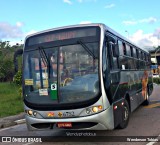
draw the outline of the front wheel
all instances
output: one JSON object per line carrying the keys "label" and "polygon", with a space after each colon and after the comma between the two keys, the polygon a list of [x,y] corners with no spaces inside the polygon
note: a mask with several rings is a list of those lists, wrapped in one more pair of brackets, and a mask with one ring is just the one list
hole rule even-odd
{"label": "front wheel", "polygon": [[123,129],[127,127],[129,120],[130,114],[129,105],[127,100],[125,100],[122,110],[123,111],[122,114],[123,119],[122,117],[122,122],[119,124],[117,128],[119,129]]}

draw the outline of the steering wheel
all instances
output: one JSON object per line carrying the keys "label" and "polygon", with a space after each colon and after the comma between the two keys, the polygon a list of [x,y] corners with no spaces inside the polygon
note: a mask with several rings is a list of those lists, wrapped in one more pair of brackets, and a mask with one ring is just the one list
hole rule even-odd
{"label": "steering wheel", "polygon": [[73,80],[72,78],[66,78],[63,83],[63,86],[65,86],[65,85]]}

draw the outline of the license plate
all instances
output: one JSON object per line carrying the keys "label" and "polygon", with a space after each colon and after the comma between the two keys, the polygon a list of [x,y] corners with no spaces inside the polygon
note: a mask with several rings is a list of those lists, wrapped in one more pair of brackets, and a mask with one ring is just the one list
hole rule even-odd
{"label": "license plate", "polygon": [[58,127],[61,128],[66,127],[67,128],[71,128],[72,127],[72,123],[70,122],[61,122],[57,123]]}

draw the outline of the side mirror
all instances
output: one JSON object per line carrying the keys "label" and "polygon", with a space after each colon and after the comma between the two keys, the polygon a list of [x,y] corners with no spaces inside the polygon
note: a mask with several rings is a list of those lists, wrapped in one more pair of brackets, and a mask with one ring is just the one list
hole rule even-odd
{"label": "side mirror", "polygon": [[14,61],[14,67],[15,73],[18,72],[18,64],[17,57],[22,55],[23,53],[23,49],[18,49],[14,54],[14,58],[13,63]]}

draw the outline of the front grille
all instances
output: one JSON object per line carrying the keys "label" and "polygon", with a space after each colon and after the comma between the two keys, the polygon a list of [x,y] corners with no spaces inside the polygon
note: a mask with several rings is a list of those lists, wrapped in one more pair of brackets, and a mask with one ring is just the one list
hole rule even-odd
{"label": "front grille", "polygon": [[35,123],[37,124],[32,124],[31,126],[37,129],[53,129],[53,125],[55,124],[52,123]]}

